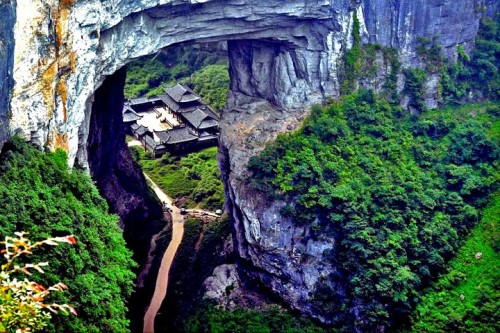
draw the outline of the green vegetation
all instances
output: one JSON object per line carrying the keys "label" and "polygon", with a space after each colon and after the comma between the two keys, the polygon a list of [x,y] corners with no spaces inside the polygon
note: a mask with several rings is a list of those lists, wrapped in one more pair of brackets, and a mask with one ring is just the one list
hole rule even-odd
{"label": "green vegetation", "polygon": [[214,109],[220,111],[225,107],[229,84],[229,79],[228,64],[223,64],[209,65],[197,71],[188,79],[181,81],[187,84],[203,98],[204,102],[211,106]]}
{"label": "green vegetation", "polygon": [[68,288],[63,282],[46,287],[36,282],[28,280],[27,276],[31,275],[31,271],[36,271],[43,274],[43,267],[48,266],[49,262],[25,263],[18,265],[20,257],[30,255],[35,248],[45,245],[56,246],[61,243],[73,244],[76,242],[73,236],[58,237],[46,239],[34,243],[26,237],[24,232],[15,232],[15,236],[6,236],[4,241],[0,242],[4,247],[1,251],[7,261],[1,265],[0,274],[0,332],[24,332],[39,331],[46,327],[51,318],[53,313],[77,314],[73,307],[67,304],[45,304],[45,299],[52,291],[61,292]]}
{"label": "green vegetation", "polygon": [[406,79],[405,83],[405,87],[403,92],[410,97],[409,106],[414,108],[419,112],[425,111],[424,90],[424,85],[427,78],[427,73],[424,69],[416,68],[410,68],[404,70],[404,74]]}
{"label": "green vegetation", "polygon": [[353,32],[352,30],[353,43],[352,48],[345,53],[344,58],[344,68],[341,89],[340,89],[342,94],[348,94],[353,92],[356,88],[356,81],[360,76],[362,71],[363,63],[363,50],[361,46],[360,29],[360,24],[355,11],[352,15],[353,21]]}
{"label": "green vegetation", "polygon": [[185,221],[185,232],[182,243],[176,255],[179,259],[174,268],[173,273],[185,278],[188,277],[189,283],[191,287],[201,286],[205,279],[211,275],[216,266],[221,264],[220,259],[216,254],[222,252],[223,243],[231,234],[229,219],[227,217],[210,220],[205,222],[198,219],[192,218]]}
{"label": "green vegetation", "polygon": [[208,148],[196,153],[192,153],[184,157],[176,156],[171,156],[167,153],[159,159],[155,159],[151,157],[140,147],[131,147],[132,156],[140,165],[143,171],[171,197],[175,198],[188,197],[186,205],[190,207],[194,207],[198,205],[202,208],[211,209],[211,210],[222,209],[224,202],[223,186],[221,181],[216,159],[217,151],[217,147]]}
{"label": "green vegetation", "polygon": [[459,45],[457,50],[458,58],[455,63],[446,66],[442,66],[441,75],[441,97],[443,104],[456,105],[462,103],[468,96],[471,92],[480,93],[480,98],[484,98],[497,99],[500,94],[500,14],[493,20],[484,18],[481,22],[479,32],[476,38],[476,47],[470,56],[465,52],[463,46]]}
{"label": "green vegetation", "polygon": [[125,98],[133,98],[145,95],[152,96],[164,93],[163,87],[173,85],[176,81],[188,85],[203,98],[205,102],[217,111],[220,112],[225,105],[229,81],[228,66],[227,59],[214,52],[205,51],[189,47],[171,47],[157,55],[145,57],[131,63],[127,67],[127,76],[125,90]]}
{"label": "green vegetation", "polygon": [[428,72],[437,72],[441,66],[443,61],[441,53],[441,47],[435,43],[428,37],[417,37],[417,44],[416,51],[420,58],[424,63]]}
{"label": "green vegetation", "polygon": [[40,238],[58,237],[73,234],[78,242],[74,245],[64,244],[50,250],[40,249],[34,251],[30,261],[35,262],[49,261],[50,265],[44,268],[46,274],[34,273],[33,279],[48,287],[62,281],[72,292],[51,294],[47,301],[62,304],[70,304],[76,308],[78,316],[56,316],[43,332],[128,332],[128,323],[124,301],[131,294],[134,275],[131,270],[135,265],[131,259],[131,254],[126,248],[116,216],[108,214],[108,206],[84,171],[74,170],[69,174],[66,154],[59,150],[54,153],[42,153],[25,143],[21,139],[16,138],[4,145],[0,163],[0,234],[9,235],[18,229]]}
{"label": "green vegetation", "polygon": [[393,103],[397,103],[399,100],[397,90],[397,81],[398,75],[401,65],[398,59],[398,53],[396,49],[387,47],[383,47],[379,44],[361,44],[360,27],[360,23],[355,12],[353,12],[353,29],[352,33],[353,43],[352,48],[345,53],[343,57],[343,67],[341,71],[341,84],[340,91],[343,96],[354,92],[357,88],[359,81],[364,78],[373,79],[375,78],[379,69],[375,64],[377,57],[381,56],[385,67],[389,68],[390,72],[386,75],[382,93],[387,99]]}
{"label": "green vegetation", "polygon": [[[487,202],[489,193],[497,186],[499,178],[499,137],[490,135],[497,131],[500,112],[498,103],[451,109],[415,117],[379,98],[369,91],[360,91],[326,108],[314,107],[311,116],[298,132],[281,136],[258,156],[251,158],[249,168],[253,173],[251,185],[266,194],[271,200],[280,199],[288,203],[281,212],[284,216],[292,218],[297,224],[310,225],[313,237],[329,236],[336,240],[333,253],[324,253],[325,260],[331,260],[339,270],[317,286],[312,299],[317,311],[347,331],[352,331],[354,326],[363,331],[372,331],[375,327],[395,324],[396,319],[405,320],[421,293],[444,268],[480,216],[480,210]],[[357,315],[348,310],[355,307]]]}
{"label": "green vegetation", "polygon": [[321,333],[326,331],[317,326],[309,320],[293,316],[281,308],[276,306],[272,306],[264,309],[256,310],[237,308],[232,311],[215,306],[207,304],[192,318],[187,323],[185,329],[186,333],[212,332],[223,333]]}
{"label": "green vegetation", "polygon": [[[155,88],[159,88],[161,83],[165,81],[169,81],[172,76],[175,78],[172,73],[177,69],[173,68],[169,71],[165,65],[157,59],[150,57],[146,57],[127,65],[127,73],[126,84],[124,89],[125,97],[128,98],[135,98],[146,94]],[[161,88],[160,91],[156,90],[154,91],[162,93]]]}
{"label": "green vegetation", "polygon": [[424,295],[413,314],[411,332],[464,332],[491,333],[500,331],[500,320],[498,312],[500,308],[500,257],[499,253],[500,247],[498,238],[499,234],[500,210],[500,193],[496,192],[492,197],[492,201],[485,210],[482,220],[472,231],[466,242],[460,249],[454,259],[450,262],[448,272],[442,276]]}

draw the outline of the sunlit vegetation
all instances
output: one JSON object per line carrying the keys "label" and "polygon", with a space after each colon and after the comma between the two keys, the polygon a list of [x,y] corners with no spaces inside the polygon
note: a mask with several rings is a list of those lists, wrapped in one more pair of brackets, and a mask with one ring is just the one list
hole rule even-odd
{"label": "sunlit vegetation", "polygon": [[[376,327],[398,324],[407,317],[428,286],[432,285],[437,291],[425,297],[417,310],[415,331],[430,331],[468,330],[480,332],[486,326],[490,330],[497,318],[490,309],[499,307],[491,301],[498,298],[498,284],[485,284],[482,290],[474,281],[468,287],[470,303],[458,298],[461,307],[452,304],[446,311],[445,289],[455,296],[457,292],[445,276],[435,286],[431,283],[441,273],[451,268],[455,284],[458,270],[447,265],[481,216],[481,209],[488,201],[489,195],[499,184],[499,167],[500,109],[497,103],[464,106],[428,112],[424,104],[425,84],[429,73],[442,73],[439,91],[441,105],[459,105],[474,99],[497,99],[500,93],[499,16],[494,20],[482,19],[475,51],[469,54],[459,45],[457,63],[447,63],[442,57],[440,48],[427,38],[418,38],[417,54],[426,65],[424,69],[409,68],[404,71],[406,80],[403,94],[409,96],[409,105],[421,115],[413,116],[397,107],[399,99],[395,90],[395,77],[387,81],[382,94],[395,104],[388,104],[368,91],[361,91],[324,109],[314,108],[312,116],[298,133],[281,136],[259,156],[250,161],[249,168],[255,173],[251,183],[271,200],[285,200],[288,204],[281,209],[283,217],[293,218],[298,224],[310,224],[314,237],[333,236],[338,244],[332,253],[325,253],[325,258],[333,261],[340,270],[327,278],[326,284],[318,285],[312,300],[318,312],[330,317],[340,327],[348,331],[353,329],[370,330]],[[355,90],[357,80],[363,77],[372,77],[375,69],[369,63],[377,51],[391,53],[377,45],[359,45],[359,22],[354,14],[353,47],[344,57],[344,72],[341,93],[346,94]],[[495,281],[495,276],[481,265],[477,275]],[[354,306],[358,312],[356,316],[346,311]],[[393,60],[390,67],[399,68],[397,61]],[[471,298],[470,291],[475,288],[476,293]],[[429,314],[429,321],[422,319]]]}
{"label": "sunlit vegetation", "polygon": [[364,57],[363,47],[361,45],[360,26],[360,22],[355,11],[352,15],[353,23],[353,29],[352,33],[353,43],[351,49],[346,52],[343,58],[343,77],[341,87],[341,94],[347,94],[352,93],[356,88],[356,81],[360,76],[362,72]]}
{"label": "sunlit vegetation", "polygon": [[15,236],[6,236],[2,243],[3,247],[1,251],[4,255],[5,262],[2,262],[0,270],[0,332],[31,332],[44,330],[51,318],[53,313],[60,313],[77,315],[75,309],[67,304],[45,303],[45,299],[53,292],[63,292],[67,289],[66,285],[60,282],[50,286],[44,286],[27,278],[35,271],[44,274],[44,267],[48,266],[49,262],[20,263],[20,258],[27,256],[40,246],[56,246],[61,243],[74,244],[76,241],[73,236],[56,237],[34,242],[30,240],[25,232],[15,232]]}
{"label": "sunlit vegetation", "polygon": [[[325,253],[325,260],[331,260],[339,270],[318,287],[312,298],[317,312],[329,318],[339,327],[352,331],[354,326],[362,330],[370,330],[377,326],[394,324],[394,319],[407,317],[422,292],[445,267],[481,216],[481,208],[488,202],[489,194],[499,183],[499,138],[491,135],[498,125],[499,105],[495,103],[457,108],[416,117],[366,91],[361,91],[325,108],[315,107],[310,117],[298,132],[281,136],[258,156],[250,160],[249,167],[253,174],[251,185],[266,194],[270,200],[282,200],[288,203],[282,210],[282,215],[293,219],[298,224],[311,226],[314,238],[324,235],[337,239],[333,254]],[[345,309],[357,308],[357,317]]]}
{"label": "sunlit vegetation", "polygon": [[309,320],[295,316],[291,314],[279,307],[273,306],[263,309],[258,309],[254,310],[250,309],[237,308],[233,310],[224,309],[214,305],[207,304],[192,318],[186,323],[185,332],[190,333],[207,332],[230,333],[280,333],[284,332],[291,333],[314,333],[333,332],[319,327]]}
{"label": "sunlit vegetation", "polygon": [[500,44],[500,13],[493,19],[483,19],[480,24],[479,33],[476,39],[476,47],[470,56],[465,52],[463,47],[459,45],[457,50],[458,56],[456,63],[442,67],[441,92],[442,101],[446,104],[458,104],[467,99],[469,93],[480,94],[482,98],[498,99],[500,95],[500,58],[499,54]]}
{"label": "sunlit vegetation", "polygon": [[78,311],[78,316],[55,316],[47,326],[43,328],[43,332],[128,332],[125,301],[132,291],[134,275],[131,270],[135,265],[131,259],[131,253],[126,249],[121,230],[118,226],[118,216],[108,214],[108,207],[85,172],[76,169],[68,173],[67,156],[63,151],[42,153],[16,137],[10,142],[5,144],[0,160],[0,235],[10,235],[18,230],[22,230],[39,239],[72,235],[78,240],[75,245],[63,244],[48,251],[42,248],[34,251],[29,262],[50,262],[49,266],[44,267],[45,275],[34,271],[32,278],[44,286],[50,286],[62,281],[72,292],[51,294],[45,302],[61,304],[71,304]]}
{"label": "sunlit vegetation", "polygon": [[208,148],[196,153],[192,153],[186,156],[173,156],[166,154],[158,159],[154,159],[141,147],[130,147],[133,157],[140,165],[144,172],[170,196],[173,198],[187,197],[186,205],[189,207],[199,207],[213,210],[222,209],[224,202],[223,186],[221,181],[216,159],[217,151],[217,147]]}
{"label": "sunlit vegetation", "polygon": [[141,96],[153,96],[165,93],[162,88],[180,82],[189,86],[202,97],[205,102],[217,111],[220,112],[225,105],[229,81],[227,58],[219,55],[215,52],[211,52],[190,47],[171,47],[156,55],[145,57],[131,63],[127,67],[127,76],[125,88],[125,98],[133,98]]}
{"label": "sunlit vegetation", "polygon": [[500,306],[500,246],[499,242],[500,202],[500,193],[496,192],[492,197],[492,201],[485,210],[481,222],[472,231],[469,237],[449,265],[448,271],[426,292],[413,313],[411,332],[464,332],[491,333],[500,331],[500,319],[498,313]]}
{"label": "sunlit vegetation", "polygon": [[188,79],[182,81],[186,83],[203,98],[204,102],[211,106],[214,109],[220,112],[224,107],[226,103],[229,82],[228,63],[221,64],[209,65],[193,73],[193,75]]}
{"label": "sunlit vegetation", "polygon": [[155,88],[159,88],[158,92],[163,93],[160,86],[162,82],[174,82],[170,80],[173,75],[175,80],[176,70],[173,68],[169,71],[165,65],[157,59],[145,57],[146,58],[133,62],[127,66],[127,75],[126,84],[124,89],[125,97],[128,98],[133,98],[142,96],[154,90],[156,92]]}

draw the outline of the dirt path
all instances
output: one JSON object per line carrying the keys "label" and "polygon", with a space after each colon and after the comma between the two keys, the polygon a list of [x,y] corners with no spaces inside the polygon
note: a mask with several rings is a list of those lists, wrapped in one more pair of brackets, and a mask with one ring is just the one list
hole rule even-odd
{"label": "dirt path", "polygon": [[[149,181],[155,193],[159,199],[171,209],[172,221],[172,239],[167,248],[163,256],[158,273],[154,292],[149,306],[145,314],[144,319],[143,333],[154,333],[154,322],[158,311],[166,295],[168,285],[169,271],[178,248],[182,240],[184,232],[184,218],[179,208],[173,205],[173,199],[166,194],[162,190],[148,175],[144,173],[145,178]],[[153,259],[151,255],[155,250],[158,237],[163,233],[166,227],[161,232],[153,236],[148,257],[147,268],[142,272],[148,272]],[[218,218],[219,216],[213,212],[195,209],[190,209],[185,211],[193,217],[202,216],[208,216],[212,218]],[[137,140],[133,140],[127,143],[129,147],[134,146],[139,146],[142,144]]]}
{"label": "dirt path", "polygon": [[143,333],[154,333],[154,323],[155,317],[166,295],[168,283],[169,271],[176,252],[182,240],[184,229],[184,219],[180,212],[179,208],[173,206],[172,199],[165,194],[145,173],[146,179],[151,182],[152,188],[160,200],[166,203],[173,210],[171,211],[173,222],[172,239],[162,259],[156,282],[155,290],[150,304],[144,318]]}

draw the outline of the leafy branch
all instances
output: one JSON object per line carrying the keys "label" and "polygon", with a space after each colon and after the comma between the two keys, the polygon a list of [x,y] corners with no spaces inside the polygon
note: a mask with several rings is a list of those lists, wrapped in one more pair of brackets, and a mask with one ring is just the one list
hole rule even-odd
{"label": "leafy branch", "polygon": [[30,281],[26,278],[22,281],[12,277],[13,274],[20,272],[30,276],[32,275],[31,271],[35,270],[43,274],[44,272],[42,267],[49,266],[48,262],[31,263],[20,265],[15,264],[14,261],[21,256],[32,254],[33,249],[45,245],[57,246],[61,243],[76,244],[76,239],[71,235],[67,236],[50,238],[34,243],[24,236],[28,234],[24,232],[15,232],[15,237],[6,236],[4,242],[0,242],[5,247],[0,252],[8,262],[1,265],[0,276],[0,333],[5,332],[30,332],[40,330],[47,325],[47,323],[51,318],[51,313],[57,313],[61,312],[65,314],[71,313],[76,316],[77,312],[73,307],[67,304],[44,304],[45,298],[53,291],[61,292],[69,288],[62,282],[57,283],[47,288],[36,282]]}

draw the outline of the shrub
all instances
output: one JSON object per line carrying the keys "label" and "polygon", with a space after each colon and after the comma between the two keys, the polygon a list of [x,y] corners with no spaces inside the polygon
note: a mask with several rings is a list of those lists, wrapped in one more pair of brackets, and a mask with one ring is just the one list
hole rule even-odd
{"label": "shrub", "polygon": [[47,326],[47,322],[52,318],[51,313],[57,313],[59,312],[77,314],[74,308],[66,304],[44,304],[45,298],[49,296],[52,291],[62,291],[68,288],[66,285],[60,282],[52,286],[47,288],[40,284],[30,281],[26,278],[20,281],[13,277],[16,273],[21,272],[26,275],[32,275],[31,271],[37,271],[44,274],[42,267],[48,266],[49,262],[29,263],[14,264],[15,260],[25,255],[31,254],[34,249],[43,245],[57,245],[62,242],[73,244],[76,242],[73,236],[57,237],[48,239],[34,243],[24,237],[27,234],[23,232],[15,232],[16,237],[12,237],[6,236],[4,242],[0,242],[6,247],[1,252],[7,260],[6,264],[1,265],[0,278],[0,332],[21,332],[38,331]]}
{"label": "shrub", "polygon": [[403,92],[409,96],[410,98],[409,106],[413,107],[419,112],[423,112],[425,109],[425,103],[424,99],[425,89],[424,85],[427,78],[427,75],[425,70],[418,68],[410,68],[404,70],[405,79],[405,87]]}
{"label": "shrub", "polygon": [[0,213],[0,234],[6,235],[11,234],[16,230],[22,230],[41,237],[58,236],[72,234],[78,239],[78,243],[71,247],[58,247],[49,253],[33,253],[33,262],[48,261],[52,264],[45,268],[45,274],[38,276],[36,271],[34,275],[44,285],[53,285],[61,281],[72,290],[72,294],[60,293],[53,295],[53,302],[60,304],[71,304],[78,309],[79,316],[56,317],[44,328],[44,332],[128,332],[125,301],[132,291],[134,275],[131,270],[134,266],[118,225],[118,217],[108,213],[108,206],[86,173],[76,169],[69,173],[66,154],[62,151],[42,153],[16,137],[10,142],[5,144],[0,159],[0,211],[9,213]]}
{"label": "shrub", "polygon": [[[415,116],[401,114],[400,109],[365,91],[345,98],[321,110],[316,107],[299,132],[281,136],[258,156],[250,159],[249,168],[253,174],[249,182],[251,186],[265,191],[271,201],[279,198],[287,204],[281,213],[293,218],[298,226],[309,225],[317,236],[325,235],[335,239],[333,252],[335,256],[325,256],[338,271],[320,283],[313,294],[315,311],[346,331],[372,331],[378,327],[394,325],[398,319],[407,317],[422,291],[445,266],[479,218],[481,209],[487,201],[488,195],[498,184],[498,140],[494,138],[485,123],[499,121],[484,108],[468,107]],[[482,123],[469,116],[473,112]]]}

